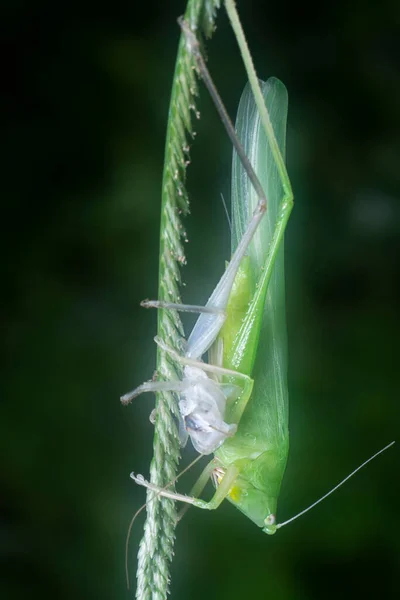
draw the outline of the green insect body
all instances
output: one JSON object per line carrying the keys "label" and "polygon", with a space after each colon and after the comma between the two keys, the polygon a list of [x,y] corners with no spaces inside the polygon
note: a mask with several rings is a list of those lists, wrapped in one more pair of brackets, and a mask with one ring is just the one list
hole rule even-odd
{"label": "green insect body", "polygon": [[[214,452],[214,457],[206,466],[188,496],[161,488],[132,473],[131,477],[137,483],[160,495],[204,509],[213,510],[226,498],[266,533],[272,534],[308,511],[331,494],[368,463],[395,443],[390,443],[368,459],[322,497],[292,518],[280,524],[276,523],[277,503],[289,449],[288,416],[287,359],[283,236],[293,205],[293,196],[284,161],[288,98],[285,86],[277,78],[270,78],[260,89],[249,71],[249,82],[244,91],[240,102],[236,124],[237,137],[196,46],[196,41],[186,22],[181,22],[190,46],[195,55],[205,83],[211,94],[234,147],[232,197],[232,258],[205,307],[173,304],[160,301],[145,301],[144,306],[201,313],[188,339],[186,354],[182,356],[157,337],[156,344],[184,367],[184,380],[166,382],[148,381],[121,398],[124,405],[143,392],[170,390],[181,394],[179,405],[184,429],[197,450],[204,455]],[[211,476],[216,488],[214,495],[208,502],[199,498]],[[208,364],[200,359],[208,349]]]}
{"label": "green insect body", "polygon": [[[228,305],[228,316],[219,336],[224,345],[223,366],[251,376],[255,382],[252,393],[238,425],[238,430],[233,438],[228,438],[214,454],[221,465],[218,480],[229,465],[236,464],[240,473],[228,495],[229,500],[267,533],[275,533],[274,517],[280,488],[286,464],[289,446],[288,425],[287,356],[287,341],[285,311],[284,253],[282,241],[276,253],[271,243],[278,218],[288,219],[287,211],[281,216],[282,186],[250,87],[247,84],[240,102],[236,124],[238,136],[266,192],[267,200],[267,212],[256,232],[236,277]],[[232,247],[233,253],[258,200],[240,162],[234,152],[232,183],[233,240]],[[280,151],[284,156],[288,95],[285,87],[278,79],[272,78],[261,86]],[[236,408],[228,406],[226,415],[228,423]]]}
{"label": "green insect body", "polygon": [[[239,107],[237,122],[237,138],[229,122],[227,129],[236,150],[233,161],[233,190],[232,258],[225,272],[204,308],[169,304],[152,301],[145,305],[161,308],[197,311],[201,313],[189,337],[185,356],[181,356],[160,339],[155,339],[158,345],[184,366],[184,379],[180,382],[146,382],[121,399],[125,403],[142,392],[166,389],[182,393],[179,405],[184,427],[198,452],[216,455],[205,468],[188,497],[158,488],[139,475],[131,474],[135,482],[162,495],[208,510],[216,509],[226,497],[268,534],[275,533],[277,500],[288,454],[288,410],[285,305],[283,261],[283,236],[293,203],[291,190],[282,155],[285,149],[287,102],[286,88],[278,79],[270,78],[262,87],[262,108],[267,107],[267,133],[259,115],[259,106],[249,85],[245,89]],[[199,497],[211,475],[217,489],[209,503]],[[208,350],[208,364],[198,360]],[[203,77],[207,83],[206,68],[203,64]]]}
{"label": "green insect body", "polygon": [[[293,205],[293,193],[284,162],[288,100],[286,88],[277,78],[270,78],[266,83],[258,82],[233,0],[225,0],[226,8],[239,45],[249,80],[239,105],[235,131],[200,53],[200,46],[188,23],[183,18],[179,21],[197,68],[212,98],[234,148],[232,180],[232,257],[205,306],[179,304],[161,300],[143,301],[143,306],[165,310],[176,310],[200,314],[181,353],[170,347],[166,341],[156,336],[155,341],[163,353],[182,367],[182,379],[149,380],[120,398],[124,405],[144,392],[173,392],[177,394],[180,417],[180,439],[183,446],[189,437],[200,455],[182,474],[203,456],[214,453],[214,458],[207,464],[188,496],[169,489],[180,475],[161,488],[132,472],[131,479],[154,493],[148,503],[159,495],[207,510],[215,510],[226,498],[269,536],[306,513],[334,492],[359,470],[392,446],[392,442],[374,454],[319,499],[291,518],[278,524],[276,520],[277,504],[289,450],[287,369],[287,342],[285,308],[284,253],[283,237]],[[206,502],[199,497],[211,477],[216,489],[212,499]],[[129,529],[147,502],[132,519]],[[208,351],[208,363],[203,362],[203,356]],[[126,567],[128,580],[128,556],[126,552]]]}
{"label": "green insect body", "polygon": [[[272,534],[308,511],[331,494],[368,463],[395,443],[389,444],[372,456],[321,498],[293,517],[280,524],[276,523],[277,503],[289,451],[287,365],[287,343],[285,309],[284,255],[283,239],[286,227],[293,205],[293,196],[284,161],[288,99],[285,86],[276,78],[270,78],[266,83],[258,82],[239,23],[234,14],[234,2],[226,0],[226,5],[244,60],[249,79],[240,101],[235,132],[202,58],[196,38],[185,21],[180,21],[188,45],[234,147],[232,183],[232,259],[205,306],[191,306],[159,301],[145,301],[143,306],[201,313],[186,343],[185,355],[181,355],[159,338],[155,339],[160,348],[183,367],[183,381],[149,381],[120,398],[124,405],[143,392],[173,391],[180,394],[179,406],[184,432],[203,456],[214,452],[214,457],[206,466],[188,496],[159,487],[132,473],[131,477],[135,482],[160,495],[204,509],[213,510],[226,498],[266,533]],[[211,476],[217,490],[209,502],[199,498]],[[202,357],[208,350],[208,363],[202,362]]]}

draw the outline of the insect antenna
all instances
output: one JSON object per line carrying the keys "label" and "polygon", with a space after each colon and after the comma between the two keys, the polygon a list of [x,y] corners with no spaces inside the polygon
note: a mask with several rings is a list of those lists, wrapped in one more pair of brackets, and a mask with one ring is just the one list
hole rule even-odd
{"label": "insect antenna", "polygon": [[232,225],[231,220],[227,206],[225,199],[223,194],[222,193],[220,194],[224,209],[228,223],[231,235],[232,235]]}
{"label": "insect antenna", "polygon": [[282,527],[290,523],[310,510],[325,499],[334,492],[360,470],[377,457],[388,449],[396,443],[393,441],[373,455],[360,465],[339,483],[328,492],[308,507],[293,517],[286,521],[282,523],[276,525],[277,529]]}
{"label": "insect antenna", "polygon": [[125,545],[125,569],[127,588],[129,591],[130,587],[129,571],[128,560],[129,544],[132,528],[135,521],[139,515],[149,503],[156,499],[163,491],[167,489],[177,481],[181,476],[195,465],[204,455],[200,454],[186,467],[173,479],[169,482],[161,489],[156,493],[148,500],[136,511],[131,520],[128,528]]}

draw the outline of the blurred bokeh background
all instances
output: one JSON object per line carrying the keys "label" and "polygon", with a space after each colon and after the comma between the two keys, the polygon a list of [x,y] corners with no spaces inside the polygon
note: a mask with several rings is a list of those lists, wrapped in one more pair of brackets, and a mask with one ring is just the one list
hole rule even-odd
{"label": "blurred bokeh background", "polygon": [[[139,308],[140,299],[157,296],[158,243],[164,140],[170,88],[179,33],[176,17],[184,12],[184,1],[144,3],[117,0],[103,8],[99,3],[30,3],[20,0],[3,7],[2,140],[2,355],[0,437],[1,474],[0,597],[9,600],[24,598],[96,599],[129,598],[124,579],[124,544],[128,521],[145,496],[129,479],[131,469],[147,475],[152,451],[152,427],[148,418],[155,399],[145,395],[126,410],[119,405],[119,395],[153,375],[156,314]],[[286,235],[291,451],[278,514],[285,520],[315,500],[369,456],[396,437],[399,431],[400,171],[400,80],[395,61],[398,45],[399,5],[392,0],[365,3],[352,0],[308,6],[287,0],[278,2],[237,2],[260,77],[281,77],[289,90],[288,163],[297,202]],[[396,445],[321,506],[269,539],[226,502],[215,514],[191,510],[177,529],[176,554],[172,569],[171,598],[248,599],[397,598],[400,543],[398,471],[398,450]],[[188,176],[192,213],[187,220],[188,241],[183,296],[187,302],[205,302],[229,258],[230,236],[220,194],[229,201],[231,149],[205,91],[201,94],[197,135]],[[224,11],[220,12],[217,34],[208,47],[210,67],[232,117],[246,79]],[[136,523],[131,542],[132,574],[143,522]],[[181,490],[188,490],[195,473],[180,483]]]}

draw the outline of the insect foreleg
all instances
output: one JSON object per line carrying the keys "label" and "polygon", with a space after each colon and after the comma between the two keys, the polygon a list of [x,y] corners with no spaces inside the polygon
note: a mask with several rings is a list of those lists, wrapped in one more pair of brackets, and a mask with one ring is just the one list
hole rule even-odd
{"label": "insect foreleg", "polygon": [[153,308],[171,310],[176,310],[180,312],[197,313],[204,313],[216,315],[222,315],[226,317],[226,312],[216,307],[209,305],[205,306],[181,304],[177,303],[172,303],[164,301],[154,300],[145,300],[140,303],[142,307],[147,308]]}
{"label": "insect foreleg", "polygon": [[[149,489],[164,497],[190,504],[199,508],[207,510],[214,510],[218,508],[222,502],[229,494],[240,472],[239,468],[232,463],[226,470],[220,482],[212,499],[208,502],[195,497],[182,495],[182,494],[172,492],[154,485],[147,481],[142,476],[131,473],[131,477],[136,483]],[[204,471],[200,477],[202,478]]]}
{"label": "insect foreleg", "polygon": [[126,405],[130,403],[133,399],[143,393],[148,392],[161,392],[170,391],[179,393],[184,391],[192,384],[190,380],[185,380],[181,381],[149,381],[145,382],[133,390],[121,396],[120,400],[122,404]]}
{"label": "insect foreleg", "polygon": [[151,483],[144,479],[142,475],[136,475],[132,472],[130,476],[136,484],[140,485],[150,490],[155,492],[157,495],[175,500],[188,503],[193,505],[196,499],[180,494],[168,491],[168,490],[155,485]]}

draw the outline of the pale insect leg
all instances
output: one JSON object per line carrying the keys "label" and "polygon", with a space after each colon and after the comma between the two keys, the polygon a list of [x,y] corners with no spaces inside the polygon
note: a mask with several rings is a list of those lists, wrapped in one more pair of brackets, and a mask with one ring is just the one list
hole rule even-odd
{"label": "pale insect leg", "polygon": [[130,403],[133,399],[143,393],[148,392],[161,392],[170,391],[179,393],[187,389],[191,384],[191,380],[185,380],[181,381],[149,381],[145,382],[133,390],[121,396],[120,400],[122,404],[126,405]]}
{"label": "pale insect leg", "polygon": [[243,380],[252,381],[249,376],[240,372],[210,364],[197,360],[192,359],[181,355],[174,349],[163,341],[160,337],[156,336],[154,340],[158,346],[166,352],[177,362],[181,364],[196,367],[206,372],[214,373],[218,375],[235,377]]}
{"label": "pale insect leg", "polygon": [[145,308],[153,308],[171,310],[176,310],[180,312],[197,313],[204,313],[216,315],[221,315],[226,316],[226,312],[216,307],[211,306],[189,305],[185,304],[173,303],[157,300],[145,300],[140,303],[140,305]]}
{"label": "pale insect leg", "polygon": [[226,470],[222,479],[212,499],[208,502],[195,497],[187,496],[169,491],[154,485],[147,481],[142,476],[131,473],[131,477],[137,484],[145,487],[150,490],[155,492],[161,496],[192,505],[202,509],[210,510],[214,510],[218,508],[222,502],[230,492],[233,485],[240,471],[236,465],[231,464]]}

